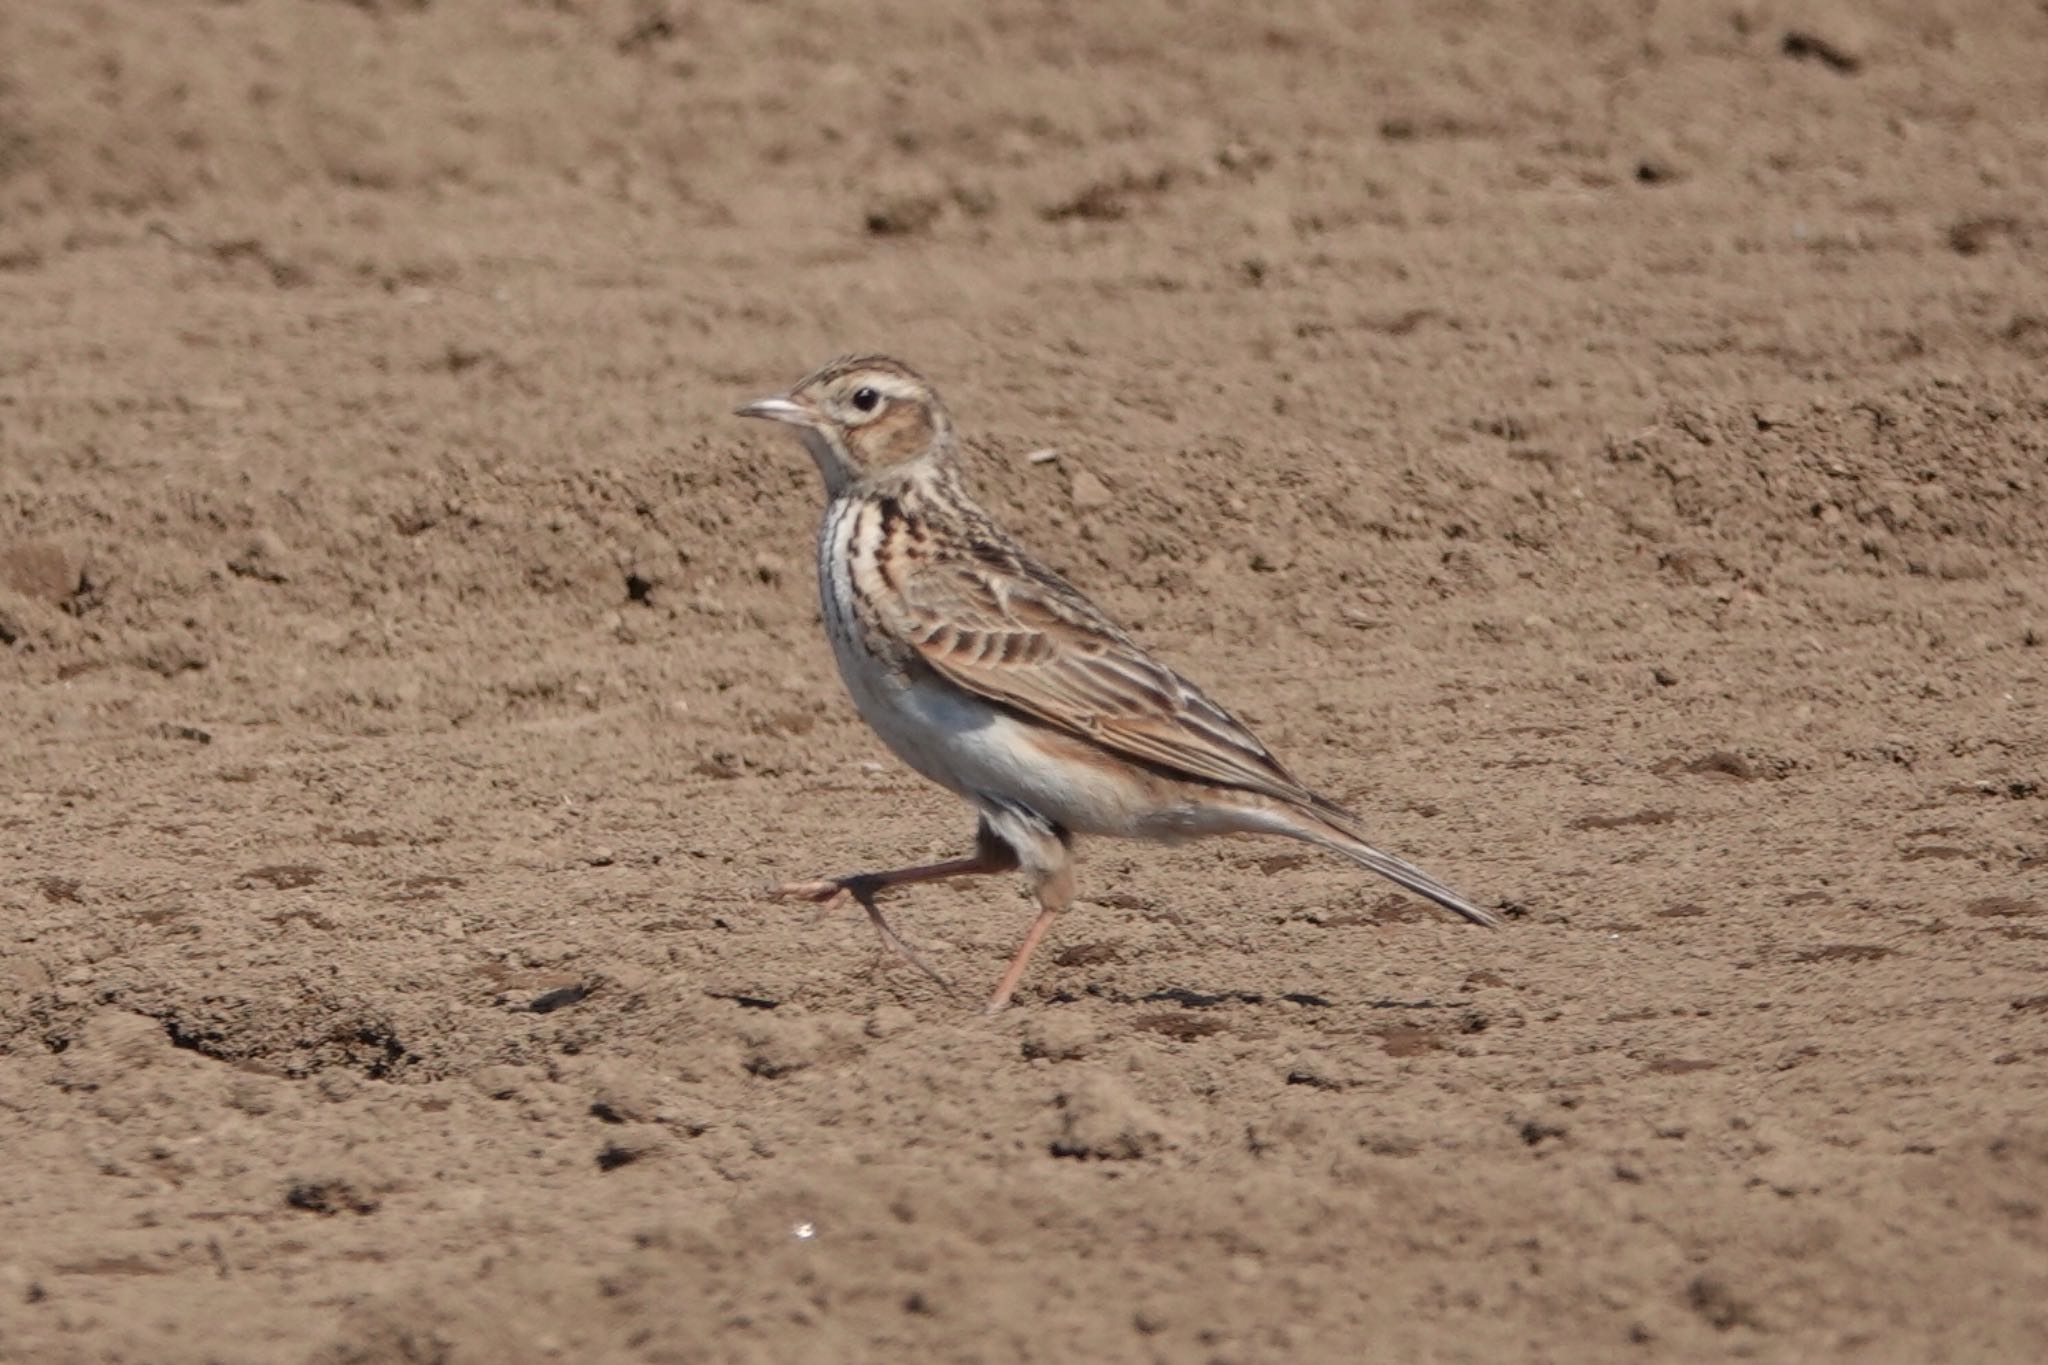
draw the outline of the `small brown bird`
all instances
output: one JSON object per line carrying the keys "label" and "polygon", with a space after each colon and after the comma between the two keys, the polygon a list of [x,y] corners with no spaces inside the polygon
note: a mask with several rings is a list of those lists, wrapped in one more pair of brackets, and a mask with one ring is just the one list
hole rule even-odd
{"label": "small brown bird", "polygon": [[1072,839],[1090,834],[1168,842],[1231,833],[1279,834],[1328,848],[1477,924],[1498,928],[1499,920],[1419,869],[1363,842],[1356,817],[1303,785],[1233,716],[1136,643],[1067,581],[1036,559],[969,497],[960,479],[953,422],[927,381],[896,360],[873,356],[835,361],[782,395],[747,404],[738,414],[791,424],[822,474],[829,498],[817,547],[823,616],[843,680],[864,719],[908,766],[974,804],[980,815],[974,854],[947,862],[786,884],[777,894],[823,903],[848,893],[866,909],[886,943],[916,960],[881,915],[874,898],[893,887],[948,878],[1023,870],[1040,911],[987,1004],[991,1014],[1009,1002],[1039,944],[1074,894]]}

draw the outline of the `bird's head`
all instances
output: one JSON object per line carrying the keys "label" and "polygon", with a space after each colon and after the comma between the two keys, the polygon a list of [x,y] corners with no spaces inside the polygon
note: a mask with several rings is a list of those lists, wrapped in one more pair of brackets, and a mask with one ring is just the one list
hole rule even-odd
{"label": "bird's head", "polygon": [[738,415],[770,419],[795,426],[834,494],[865,474],[949,453],[953,442],[952,422],[931,386],[909,367],[886,357],[869,356],[836,361],[813,373],[785,394],[752,402],[738,409]]}

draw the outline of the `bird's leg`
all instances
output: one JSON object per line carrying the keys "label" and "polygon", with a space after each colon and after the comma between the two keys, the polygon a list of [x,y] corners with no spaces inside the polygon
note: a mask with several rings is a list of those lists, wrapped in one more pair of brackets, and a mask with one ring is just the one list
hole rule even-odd
{"label": "bird's leg", "polygon": [[965,876],[990,875],[1012,870],[1017,866],[1012,854],[1007,862],[979,854],[937,863],[837,877],[786,883],[772,889],[771,893],[778,899],[802,899],[818,904],[829,904],[843,894],[850,894],[858,901],[864,901],[896,887]]}
{"label": "bird's leg", "polygon": [[1072,863],[1062,840],[1058,845],[1060,856],[1055,866],[1038,870],[1034,890],[1040,909],[1023,942],[1002,976],[984,1011],[992,1016],[1004,1009],[1025,974],[1032,956],[1060,913],[1070,904],[1075,889]]}
{"label": "bird's leg", "polygon": [[882,893],[896,887],[965,876],[993,875],[1015,870],[1019,865],[1018,856],[1009,844],[997,838],[984,824],[978,828],[976,852],[971,856],[930,864],[785,884],[771,890],[777,898],[806,900],[825,905],[846,893],[865,909],[886,949],[903,957],[950,990],[950,983],[923,962],[887,922],[875,900]]}
{"label": "bird's leg", "polygon": [[827,905],[843,893],[852,895],[861,903],[895,887],[965,876],[993,875],[1014,870],[1019,866],[1018,856],[1010,844],[1000,839],[983,823],[977,828],[975,853],[969,857],[896,869],[852,874],[838,877],[786,883],[772,889],[771,894],[781,899],[801,899]]}

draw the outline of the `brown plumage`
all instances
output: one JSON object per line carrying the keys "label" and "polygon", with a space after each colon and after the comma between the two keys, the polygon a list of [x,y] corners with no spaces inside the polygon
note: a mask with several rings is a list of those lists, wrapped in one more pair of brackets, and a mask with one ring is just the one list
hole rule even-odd
{"label": "brown plumage", "polygon": [[952,421],[930,386],[906,365],[880,356],[829,364],[780,397],[749,404],[740,413],[791,423],[817,464],[830,496],[819,539],[819,577],[824,616],[843,678],[864,718],[909,766],[974,803],[981,815],[975,855],[947,863],[790,884],[781,893],[824,901],[848,892],[864,905],[887,941],[905,951],[873,902],[884,889],[915,882],[1020,869],[1031,879],[1041,912],[988,1004],[992,1012],[1007,1003],[1041,938],[1073,895],[1071,840],[1081,834],[1169,841],[1220,833],[1276,833],[1327,847],[1476,923],[1497,927],[1498,919],[1414,867],[1363,842],[1356,818],[1304,785],[1235,717],[1134,641],[1067,581],[1037,560],[968,496],[959,478]]}

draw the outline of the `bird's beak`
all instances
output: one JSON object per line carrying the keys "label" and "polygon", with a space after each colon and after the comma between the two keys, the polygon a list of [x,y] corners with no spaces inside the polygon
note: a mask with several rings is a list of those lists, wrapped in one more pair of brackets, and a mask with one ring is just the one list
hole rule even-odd
{"label": "bird's beak", "polygon": [[750,402],[736,410],[738,416],[768,419],[803,427],[812,427],[818,424],[820,416],[811,408],[781,395]]}

